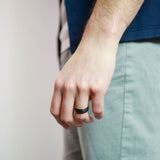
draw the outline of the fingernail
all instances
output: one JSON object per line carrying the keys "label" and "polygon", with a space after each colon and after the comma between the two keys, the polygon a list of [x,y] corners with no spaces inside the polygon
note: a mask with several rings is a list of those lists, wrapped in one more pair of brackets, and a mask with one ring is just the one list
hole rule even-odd
{"label": "fingernail", "polygon": [[100,119],[101,119],[101,116],[97,115],[95,115],[95,118]]}

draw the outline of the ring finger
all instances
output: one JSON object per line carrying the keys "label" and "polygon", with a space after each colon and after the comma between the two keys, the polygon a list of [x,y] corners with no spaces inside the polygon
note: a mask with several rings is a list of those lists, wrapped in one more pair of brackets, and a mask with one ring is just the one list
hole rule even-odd
{"label": "ring finger", "polygon": [[[79,89],[78,88],[77,92],[74,105],[74,108],[81,109],[86,109],[84,108],[88,107],[89,96],[89,92],[84,90],[83,91]],[[89,123],[93,122],[93,118],[89,115],[88,111],[84,113],[78,113],[74,110],[75,119],[76,119],[83,122],[88,123]]]}

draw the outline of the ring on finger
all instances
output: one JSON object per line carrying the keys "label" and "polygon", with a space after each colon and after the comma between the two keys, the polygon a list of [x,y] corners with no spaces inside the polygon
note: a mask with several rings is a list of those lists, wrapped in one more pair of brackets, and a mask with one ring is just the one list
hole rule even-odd
{"label": "ring on finger", "polygon": [[88,112],[89,108],[89,106],[88,106],[85,108],[81,109],[77,108],[77,106],[74,107],[74,108],[76,112],[76,113],[81,114]]}

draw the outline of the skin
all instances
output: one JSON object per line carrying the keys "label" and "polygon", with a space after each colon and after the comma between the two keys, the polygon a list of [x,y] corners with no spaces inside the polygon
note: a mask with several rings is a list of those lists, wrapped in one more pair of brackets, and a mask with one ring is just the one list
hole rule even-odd
{"label": "skin", "polygon": [[53,95],[51,104],[50,111],[60,125],[67,129],[71,127],[79,127],[83,126],[83,123],[90,123],[94,121],[92,117],[87,113],[82,114],[78,114],[74,111],[74,107],[76,104],[76,108],[83,109],[88,105],[88,101],[91,100],[92,104],[92,110],[94,114],[95,118],[99,119],[103,118],[104,112],[104,97],[106,93],[112,79],[114,73],[116,60],[116,56],[118,45],[122,35],[137,13],[142,5],[144,1],[142,0],[97,0],[86,26],[80,43],[74,54],[72,56],[66,63],[62,69],[59,73],[55,81]]}

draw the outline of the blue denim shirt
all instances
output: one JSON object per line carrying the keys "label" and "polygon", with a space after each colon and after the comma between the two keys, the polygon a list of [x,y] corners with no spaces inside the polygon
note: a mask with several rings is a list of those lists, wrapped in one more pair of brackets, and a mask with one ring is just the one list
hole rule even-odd
{"label": "blue denim shirt", "polygon": [[[123,35],[122,36],[120,42],[125,41],[132,41],[141,39],[145,39],[157,37],[160,37],[160,0],[145,0],[145,1],[138,13]],[[70,42],[71,46],[71,50],[72,54],[73,54],[77,47],[81,39],[84,29],[86,23],[91,13],[91,9],[93,8],[94,2],[96,0],[65,0],[66,10],[69,29]]]}

